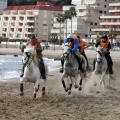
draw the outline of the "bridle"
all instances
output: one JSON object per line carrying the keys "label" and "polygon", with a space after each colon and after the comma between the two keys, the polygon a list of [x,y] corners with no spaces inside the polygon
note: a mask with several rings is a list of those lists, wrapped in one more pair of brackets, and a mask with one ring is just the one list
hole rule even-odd
{"label": "bridle", "polygon": [[[31,64],[32,61],[33,61],[33,57],[32,57],[30,52],[26,52],[24,53],[27,56],[28,59],[25,58],[24,60],[26,60],[26,63],[25,66],[27,65],[27,67]],[[30,60],[31,60],[31,61]],[[30,62],[29,61],[30,61]]]}
{"label": "bridle", "polygon": [[98,63],[102,62],[103,57],[104,55],[100,52],[102,51],[95,51],[102,57],[100,58],[99,58],[95,61]]}
{"label": "bridle", "polygon": [[72,59],[72,51],[71,50],[69,46],[68,45],[64,45],[68,47],[69,47],[68,51],[69,49],[69,52],[68,52],[64,52],[63,55],[64,58],[68,58],[69,57],[69,53],[70,51],[71,55],[70,59],[71,57]]}

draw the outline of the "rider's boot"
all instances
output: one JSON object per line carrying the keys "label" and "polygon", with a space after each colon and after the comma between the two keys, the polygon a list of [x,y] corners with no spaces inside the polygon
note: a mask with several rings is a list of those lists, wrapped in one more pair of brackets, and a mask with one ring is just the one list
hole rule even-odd
{"label": "rider's boot", "polygon": [[21,72],[20,77],[23,77],[24,73],[25,64],[24,66],[23,64]]}
{"label": "rider's boot", "polygon": [[60,68],[60,73],[64,73],[63,72],[64,61],[65,60],[61,59],[61,64],[62,68]]}
{"label": "rider's boot", "polygon": [[46,74],[44,62],[42,58],[41,57],[40,64],[40,70],[42,79],[46,79]]}

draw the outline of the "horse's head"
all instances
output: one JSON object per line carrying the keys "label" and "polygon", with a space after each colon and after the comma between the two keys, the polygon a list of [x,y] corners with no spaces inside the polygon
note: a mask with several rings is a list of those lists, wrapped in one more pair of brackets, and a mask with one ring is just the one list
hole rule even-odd
{"label": "horse's head", "polygon": [[28,63],[29,65],[32,60],[33,60],[35,53],[35,51],[33,47],[32,47],[29,46],[25,48],[22,60],[22,64],[27,65]]}
{"label": "horse's head", "polygon": [[71,53],[71,49],[69,44],[67,43],[65,43],[63,47],[63,57],[66,61],[67,58],[67,61],[70,57]]}
{"label": "horse's head", "polygon": [[97,63],[103,62],[102,61],[102,60],[104,56],[104,52],[103,47],[99,46],[98,46],[96,51],[96,55]]}

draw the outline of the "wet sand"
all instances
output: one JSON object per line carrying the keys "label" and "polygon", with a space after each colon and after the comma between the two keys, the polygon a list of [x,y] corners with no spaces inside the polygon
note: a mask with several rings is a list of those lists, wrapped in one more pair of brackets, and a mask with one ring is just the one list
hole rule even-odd
{"label": "wet sand", "polygon": [[[61,83],[61,78],[62,74],[57,70],[54,72],[50,72],[49,74],[54,76],[48,76],[46,91],[46,96],[43,98],[41,94],[41,87],[43,86],[43,82],[41,79],[41,86],[39,91],[38,91],[36,100],[33,100],[33,84],[29,83],[24,84],[24,91],[25,93],[23,97],[20,96],[20,88],[19,79],[21,78],[16,78],[8,80],[8,82],[1,82],[0,85],[0,119],[3,120],[35,120],[120,120],[120,103],[119,105],[120,99],[120,74],[120,56],[119,58],[120,54],[119,52],[111,52],[111,55],[113,59],[115,71],[117,77],[117,81],[111,81],[111,83],[109,86],[107,79],[106,82],[105,90],[103,91],[99,94],[96,93],[97,85],[96,87],[91,84],[92,79],[87,79],[87,81],[84,81],[83,86],[83,90],[79,91],[73,87],[71,96],[70,94],[69,96],[64,90]],[[95,51],[86,51],[88,58],[90,66],[92,67],[92,62],[95,55]],[[61,55],[61,51],[56,51],[55,53],[49,52],[44,53],[47,57],[47,53],[50,57],[55,57],[53,56],[54,54],[56,58]]]}

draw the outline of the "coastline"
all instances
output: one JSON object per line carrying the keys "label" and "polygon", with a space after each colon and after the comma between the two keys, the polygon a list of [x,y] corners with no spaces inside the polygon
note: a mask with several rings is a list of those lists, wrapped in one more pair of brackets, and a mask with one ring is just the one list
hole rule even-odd
{"label": "coastline", "polygon": [[[22,55],[21,49],[17,48],[0,48],[0,55],[12,55],[17,56],[18,55]],[[44,57],[52,58],[56,59],[60,59],[61,53],[62,55],[62,50],[54,50],[56,51],[52,50],[43,50],[42,54],[43,54]]]}

